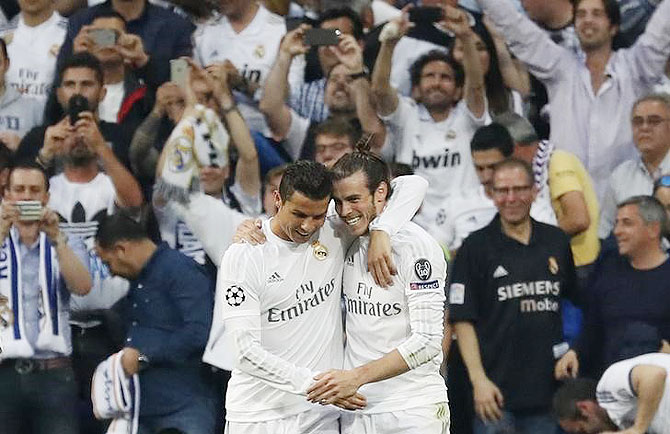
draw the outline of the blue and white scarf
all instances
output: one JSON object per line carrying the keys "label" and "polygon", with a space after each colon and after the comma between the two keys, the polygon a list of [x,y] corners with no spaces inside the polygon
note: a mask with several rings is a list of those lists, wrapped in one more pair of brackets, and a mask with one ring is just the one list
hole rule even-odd
{"label": "blue and white scarf", "polygon": [[140,393],[139,376],[136,374],[130,377],[126,376],[121,363],[124,350],[120,350],[106,359],[98,365],[92,378],[91,397],[93,405],[93,412],[97,419],[113,419],[106,434],[137,434],[139,426],[139,413]]}
{"label": "blue and white scarf", "polygon": [[67,319],[68,306],[61,298],[61,281],[59,267],[55,250],[43,232],[39,233],[39,283],[44,314],[39,323],[39,331],[37,340],[33,348],[26,338],[24,319],[23,290],[18,232],[13,227],[4,241],[0,250],[0,293],[6,300],[6,304],[0,307],[0,339],[3,344],[3,351],[0,355],[0,360],[8,358],[31,358],[37,350],[50,351],[65,354],[69,351],[64,334],[69,325]]}

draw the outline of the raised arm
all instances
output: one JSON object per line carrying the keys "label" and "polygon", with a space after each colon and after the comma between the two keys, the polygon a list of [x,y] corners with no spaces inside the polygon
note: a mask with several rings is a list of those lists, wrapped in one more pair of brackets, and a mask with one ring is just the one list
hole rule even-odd
{"label": "raised arm", "polygon": [[652,85],[655,85],[662,76],[667,62],[670,55],[670,0],[664,0],[656,9],[653,14],[647,25],[644,33],[640,36],[632,47],[624,52],[629,64],[637,79],[641,81],[645,89]]}
{"label": "raised arm", "polygon": [[489,21],[488,17],[484,17],[483,22],[490,34],[492,38],[498,59],[498,65],[505,85],[510,89],[517,91],[524,98],[530,97],[531,89],[530,76],[527,70],[523,64],[517,60],[513,58],[505,42],[505,40]]}
{"label": "raised arm", "polygon": [[356,108],[357,117],[361,123],[363,133],[374,134],[371,143],[371,150],[379,154],[384,144],[385,138],[385,127],[377,115],[372,103],[372,98],[370,84],[365,74],[362,49],[352,35],[345,35],[341,37],[339,45],[333,49],[333,51],[340,63],[347,67],[352,78],[351,89],[354,95]]}
{"label": "raised arm", "polygon": [[80,119],[76,122],[75,127],[77,135],[90,143],[95,150],[103,167],[105,172],[111,179],[114,185],[116,192],[118,205],[122,207],[133,208],[139,207],[142,203],[143,199],[139,184],[133,176],[117,158],[114,154],[112,150],[107,144],[99,130],[92,113],[85,112],[80,115]]}
{"label": "raised arm", "polygon": [[393,113],[397,108],[399,103],[398,92],[391,85],[390,80],[393,52],[399,40],[405,35],[411,24],[408,20],[407,14],[403,13],[401,17],[386,24],[382,30],[379,37],[381,44],[374,67],[372,77],[372,92],[373,100],[379,115],[383,116],[387,116]]}
{"label": "raised arm", "polygon": [[286,101],[288,94],[288,77],[293,57],[307,53],[308,47],[303,43],[304,32],[310,26],[302,25],[285,35],[280,46],[276,61],[268,75],[263,88],[263,95],[259,104],[259,109],[264,115],[267,123],[275,139],[280,140],[285,139],[291,124],[291,111]]}
{"label": "raised arm", "polygon": [[508,43],[510,51],[526,65],[532,74],[542,81],[549,80],[562,71],[561,62],[570,52],[564,49],[552,41],[548,34],[517,9],[510,0],[477,0],[481,8]]}
{"label": "raised arm", "polygon": [[470,112],[478,118],[480,118],[485,114],[486,108],[486,99],[484,77],[483,70],[475,42],[475,35],[470,26],[468,18],[464,11],[450,6],[445,6],[445,23],[448,29],[452,31],[463,44],[463,65],[465,74],[464,93],[464,99]]}
{"label": "raised arm", "polygon": [[232,93],[229,88],[226,67],[222,64],[207,66],[207,71],[211,79],[213,88],[220,107],[222,117],[227,127],[232,140],[238,150],[239,158],[236,168],[235,179],[247,195],[253,197],[260,195],[261,186],[260,171],[258,156],[254,142],[248,127],[237,108]]}

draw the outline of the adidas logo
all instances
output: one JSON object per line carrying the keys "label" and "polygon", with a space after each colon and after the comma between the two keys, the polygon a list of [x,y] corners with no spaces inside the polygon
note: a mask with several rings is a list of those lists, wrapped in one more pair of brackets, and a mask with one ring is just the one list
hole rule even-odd
{"label": "adidas logo", "polygon": [[278,272],[275,271],[268,279],[267,282],[269,284],[282,282],[284,279],[280,276]]}
{"label": "adidas logo", "polygon": [[495,270],[493,274],[494,279],[495,278],[499,278],[504,277],[509,275],[509,274],[505,268],[503,266],[499,265]]}

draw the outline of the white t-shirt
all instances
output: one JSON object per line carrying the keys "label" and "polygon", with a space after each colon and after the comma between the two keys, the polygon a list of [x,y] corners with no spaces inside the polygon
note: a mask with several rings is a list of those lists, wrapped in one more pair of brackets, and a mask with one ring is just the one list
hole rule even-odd
{"label": "white t-shirt", "polygon": [[607,413],[610,419],[622,430],[631,427],[634,423],[637,411],[638,397],[633,389],[630,378],[632,369],[639,365],[652,365],[664,368],[667,373],[664,392],[657,411],[647,432],[651,434],[670,434],[670,355],[661,353],[651,353],[614,363],[606,370],[598,383],[596,394],[598,403]]}
{"label": "white t-shirt", "polygon": [[360,411],[364,413],[389,412],[428,405],[447,401],[447,389],[439,370],[442,360],[443,317],[444,311],[446,271],[447,267],[443,253],[437,242],[429,234],[414,223],[407,223],[391,239],[393,258],[398,270],[391,288],[381,288],[376,285],[367,269],[367,253],[370,237],[361,237],[356,240],[347,254],[343,283],[344,302],[346,311],[346,330],[345,369],[351,369],[381,358],[396,348],[410,368],[409,372],[378,382],[364,385],[358,391],[367,398],[367,406]]}
{"label": "white t-shirt", "polygon": [[[204,66],[229,60],[248,81],[263,85],[275,61],[281,40],[286,32],[285,21],[281,16],[274,14],[261,5],[253,20],[239,33],[235,32],[226,17],[222,16],[215,20],[199,25],[194,34],[194,56],[197,62]],[[265,131],[266,126],[265,121],[257,106],[260,99],[260,92],[256,92],[252,99],[241,93],[235,91],[235,96],[239,103],[241,112],[251,130]],[[298,58],[292,65],[289,80],[290,86],[296,86],[302,82],[302,75],[304,67],[302,59]]]}
{"label": "white t-shirt", "polygon": [[5,77],[6,83],[28,96],[36,99],[45,104],[55,78],[56,58],[66,35],[67,25],[67,20],[55,12],[48,20],[38,26],[30,27],[25,24],[23,19],[20,15],[15,29],[4,33],[4,37],[11,41],[7,47],[10,62],[10,66]]}
{"label": "white t-shirt", "polygon": [[[497,209],[493,201],[485,193],[484,188],[481,184],[478,188],[459,194],[455,194],[448,197],[435,209],[435,213],[427,216],[430,225],[428,229],[429,233],[433,234],[439,243],[451,251],[458,249],[468,235],[488,225],[497,213]],[[541,191],[531,205],[530,215],[534,220],[556,226],[557,221],[546,190],[543,195]]]}
{"label": "white t-shirt", "polygon": [[[267,241],[264,245],[233,244],[225,253],[218,276],[212,329],[203,358],[204,362],[229,370],[227,354],[235,347],[235,368],[228,386],[226,405],[228,420],[235,422],[257,422],[283,418],[313,409],[303,395],[317,373],[332,368],[342,368],[343,349],[340,299],[345,250],[350,244],[350,236],[337,216],[332,201],[324,227],[313,235],[311,242],[300,244],[285,241],[273,234],[270,228],[271,220],[264,223],[263,228]],[[421,204],[427,187],[426,181],[417,176],[403,176],[392,180],[393,193],[383,213],[372,221],[370,228],[393,234],[408,221]]]}
{"label": "white t-shirt", "polygon": [[398,106],[395,112],[383,118],[389,135],[387,143],[395,150],[396,161],[410,165],[416,174],[425,177],[429,182],[429,189],[422,208],[413,221],[425,228],[429,226],[428,216],[435,213],[434,209],[450,194],[467,191],[478,186],[479,182],[472,161],[470,149],[470,141],[476,130],[487,123],[489,118],[486,114],[478,119],[471,113],[464,101],[460,101],[452,110],[448,118],[441,122],[435,122],[425,108],[409,98],[400,97]]}
{"label": "white t-shirt", "polygon": [[343,354],[343,343],[340,302],[345,245],[336,236],[332,217],[309,242],[297,244],[280,239],[270,228],[272,219],[263,223],[263,231],[268,241],[263,245],[233,244],[224,255],[217,281],[217,307],[222,310],[221,319],[236,348],[237,362],[228,386],[226,400],[227,419],[234,422],[257,422],[287,417],[315,408],[306,399],[306,391],[317,373],[342,366]]}
{"label": "white t-shirt", "polygon": [[124,84],[123,81],[113,84],[105,84],[106,92],[105,98],[100,103],[98,109],[98,113],[101,120],[111,123],[117,123],[117,117],[124,98]]}
{"label": "white t-shirt", "polygon": [[69,181],[63,173],[50,178],[50,198],[48,206],[59,214],[61,221],[60,228],[66,235],[75,235],[84,239],[89,255],[89,262],[88,267],[93,280],[93,286],[90,292],[85,296],[71,295],[71,307],[73,311],[80,311],[109,308],[128,292],[128,284],[127,280],[111,275],[110,271],[94,251],[95,237],[100,220],[106,215],[113,213],[115,209],[116,191],[111,179],[107,174],[100,173],[91,181],[87,183],[77,183]]}

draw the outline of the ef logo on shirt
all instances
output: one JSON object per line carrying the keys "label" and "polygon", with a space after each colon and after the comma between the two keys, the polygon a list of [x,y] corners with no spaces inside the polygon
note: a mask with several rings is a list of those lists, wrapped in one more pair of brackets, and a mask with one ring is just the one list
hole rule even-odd
{"label": "ef logo on shirt", "polygon": [[225,297],[227,302],[229,306],[233,307],[237,307],[241,305],[245,301],[246,297],[243,289],[236,285],[232,285],[227,289]]}

